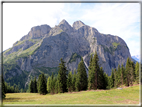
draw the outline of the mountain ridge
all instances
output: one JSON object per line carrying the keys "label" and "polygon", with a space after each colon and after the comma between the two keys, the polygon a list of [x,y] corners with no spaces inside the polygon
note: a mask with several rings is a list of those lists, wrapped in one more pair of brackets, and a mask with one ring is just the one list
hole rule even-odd
{"label": "mountain ridge", "polygon": [[[101,67],[102,66],[105,72],[109,75],[111,74],[111,69],[113,68],[117,68],[118,64],[124,64],[124,67],[125,66],[127,58],[129,57],[131,58],[129,50],[124,40],[117,36],[115,36],[108,34],[104,34],[100,33],[97,29],[84,24],[83,22],[79,21],[74,22],[72,26],[65,20],[62,20],[58,25],[52,28],[48,25],[43,25],[32,27],[28,34],[21,38],[20,41],[16,42],[13,46],[13,47],[3,53],[4,71],[4,77],[7,82],[8,82],[12,81],[17,83],[18,79],[20,81],[18,77],[15,76],[21,76],[21,78],[25,77],[25,78],[22,83],[22,85],[26,86],[31,78],[33,78],[33,76],[37,76],[41,73],[43,72],[45,73],[47,77],[53,72],[56,74],[58,70],[58,65],[60,62],[60,58],[62,58],[66,62],[66,66],[68,70],[73,72],[77,67],[81,59],[81,57],[83,57],[87,72],[88,74],[88,68],[89,64],[90,56],[94,54],[96,50],[99,57],[99,62]],[[9,68],[6,67],[9,66]]]}

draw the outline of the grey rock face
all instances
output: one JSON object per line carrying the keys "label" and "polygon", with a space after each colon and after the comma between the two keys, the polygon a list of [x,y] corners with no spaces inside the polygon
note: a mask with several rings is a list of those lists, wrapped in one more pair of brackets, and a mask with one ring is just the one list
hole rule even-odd
{"label": "grey rock face", "polygon": [[[66,63],[66,67],[73,72],[73,71],[76,67],[76,70],[81,59],[81,57],[83,57],[87,72],[88,74],[88,68],[91,54],[93,55],[96,51],[98,55],[99,59],[99,63],[103,68],[104,72],[106,72],[109,76],[111,73],[111,69],[113,68],[117,68],[118,64],[120,65],[123,63],[124,67],[126,65],[126,61],[128,57],[131,58],[129,50],[124,40],[117,36],[102,34],[95,28],[89,26],[80,21],[77,21],[73,23],[73,27],[70,26],[66,20],[62,20],[59,24],[59,25],[51,29],[50,26],[46,25],[37,26],[32,28],[30,32],[19,41],[21,41],[25,40],[24,44],[18,45],[19,46],[14,45],[14,47],[10,50],[15,51],[17,51],[20,47],[24,50],[34,45],[34,43],[28,40],[33,39],[41,38],[42,40],[40,46],[32,55],[28,56],[25,58],[21,58],[17,60],[17,63],[21,70],[31,72],[36,75],[35,70],[35,68],[40,67],[48,67],[52,68],[54,67],[58,67],[61,57]],[[6,53],[7,55],[11,53]]]}

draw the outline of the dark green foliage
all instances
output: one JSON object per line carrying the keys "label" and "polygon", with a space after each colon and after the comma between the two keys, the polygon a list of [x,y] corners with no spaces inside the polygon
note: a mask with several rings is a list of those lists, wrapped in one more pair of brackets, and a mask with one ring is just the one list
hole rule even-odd
{"label": "dark green foliage", "polygon": [[34,91],[34,83],[32,79],[31,78],[30,87],[30,93],[33,93]]}
{"label": "dark green foliage", "polygon": [[62,93],[67,92],[67,70],[65,66],[65,63],[61,57],[60,61],[61,59],[61,63],[59,63],[59,67],[58,76],[58,80],[59,84],[58,82],[59,88],[58,86],[59,90],[58,89],[59,93]]}
{"label": "dark green foliage", "polygon": [[76,69],[74,69],[74,73],[72,79],[72,90],[75,91],[75,87],[76,79]]}
{"label": "dark green foliage", "polygon": [[69,63],[76,61],[77,58],[80,58],[81,60],[81,56],[76,53],[74,53],[71,55],[71,59],[70,57]]}
{"label": "dark green foliage", "polygon": [[38,86],[38,92],[43,95],[45,95],[47,92],[47,85],[46,78],[44,74],[40,74],[42,75],[39,75]]}
{"label": "dark green foliage", "polygon": [[58,93],[59,87],[58,89],[59,85],[58,76],[55,82],[55,93]]}
{"label": "dark green foliage", "polygon": [[[107,83],[108,79],[106,79],[107,78],[106,75],[104,75],[104,72],[102,67],[100,67],[100,71],[98,72],[98,89],[106,89],[108,83]],[[105,78],[106,77],[106,78]],[[107,81],[106,81],[107,80]]]}
{"label": "dark green foliage", "polygon": [[68,92],[71,92],[72,88],[72,72],[70,71],[68,75],[67,82],[67,86]]}
{"label": "dark green foliage", "polygon": [[50,84],[51,82],[50,81],[51,77],[49,75],[47,82],[47,90],[49,94],[50,92]]}
{"label": "dark green foliage", "polygon": [[6,96],[5,93],[6,95],[5,83],[2,75],[2,96],[3,100]]}
{"label": "dark green foliage", "polygon": [[131,59],[127,58],[126,67],[126,76],[125,85],[128,86],[130,85],[130,79],[131,73],[130,75],[131,65],[130,60]]}
{"label": "dark green foliage", "polygon": [[137,62],[135,66],[135,74],[136,82],[139,83],[139,63]]}
{"label": "dark green foliage", "polygon": [[113,88],[115,83],[114,71],[112,67],[112,70],[110,78],[110,88]]}
{"label": "dark green foliage", "polygon": [[92,75],[92,64],[93,56],[91,55],[89,66],[88,75],[88,88],[89,90],[92,89],[92,78],[93,80]]}
{"label": "dark green foliage", "polygon": [[114,86],[116,89],[117,85],[117,80],[116,82],[117,75],[117,71],[115,67],[114,72]]}
{"label": "dark green foliage", "polygon": [[78,64],[77,75],[77,84],[76,88],[79,88],[77,89],[78,91],[82,90],[86,90],[87,88],[88,83],[87,78],[87,74],[85,68],[84,61],[83,63],[83,58],[81,58],[81,62]]}
{"label": "dark green foliage", "polygon": [[95,54],[93,58],[92,65],[92,87],[93,89],[97,89],[98,87],[98,73],[100,69],[98,61],[99,61],[99,59],[96,51]]}
{"label": "dark green foliage", "polygon": [[35,76],[33,83],[33,93],[37,93],[38,92],[37,87],[37,83],[36,78]]}
{"label": "dark green foliage", "polygon": [[124,69],[123,65],[122,63],[120,71],[121,77],[120,76],[121,84],[122,85],[123,85],[125,81],[126,76],[125,75],[125,67]]}
{"label": "dark green foliage", "polygon": [[54,74],[52,73],[50,81],[50,93],[53,94],[55,93],[55,83]]}

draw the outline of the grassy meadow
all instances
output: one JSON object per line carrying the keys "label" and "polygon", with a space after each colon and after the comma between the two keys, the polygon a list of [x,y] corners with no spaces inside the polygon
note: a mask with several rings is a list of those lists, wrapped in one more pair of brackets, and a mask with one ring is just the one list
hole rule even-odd
{"label": "grassy meadow", "polygon": [[67,93],[53,94],[55,95],[48,94],[44,95],[40,95],[37,93],[8,93],[7,92],[6,97],[3,101],[3,104],[38,104],[139,104],[139,94],[140,96],[139,89],[140,91],[139,85],[135,85],[135,86],[123,88],[122,90],[118,89],[104,90],[94,90],[77,92]]}

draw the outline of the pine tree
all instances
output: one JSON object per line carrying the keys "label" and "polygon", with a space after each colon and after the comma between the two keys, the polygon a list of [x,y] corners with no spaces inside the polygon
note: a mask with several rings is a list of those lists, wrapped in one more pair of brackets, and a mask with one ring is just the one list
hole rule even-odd
{"label": "pine tree", "polygon": [[57,87],[59,87],[58,76],[57,79],[55,83],[55,93],[58,93],[59,88]]}
{"label": "pine tree", "polygon": [[59,63],[59,67],[58,76],[58,82],[59,88],[58,86],[59,90],[58,89],[59,93],[62,93],[67,92],[67,70],[65,66],[65,63],[61,57],[61,63]]}
{"label": "pine tree", "polygon": [[120,72],[121,76],[120,75],[121,79],[120,77],[121,81],[121,85],[125,84],[124,83],[125,77],[125,67],[124,69],[123,64],[121,64]]}
{"label": "pine tree", "polygon": [[113,88],[115,83],[114,84],[115,80],[114,73],[113,67],[112,70],[110,78],[110,88]]}
{"label": "pine tree", "polygon": [[131,74],[130,79],[130,85],[132,86],[135,79],[135,66],[134,62],[130,60],[130,76]]}
{"label": "pine tree", "polygon": [[30,93],[33,93],[34,91],[34,84],[32,79],[31,78],[30,87]]}
{"label": "pine tree", "polygon": [[92,89],[92,78],[93,80],[92,75],[92,64],[93,56],[91,54],[89,65],[88,78],[88,88],[89,90]]}
{"label": "pine tree", "polygon": [[50,93],[53,94],[55,93],[55,88],[54,75],[52,71],[52,73],[50,83]]}
{"label": "pine tree", "polygon": [[33,93],[37,93],[38,92],[37,87],[37,83],[36,78],[35,76],[33,83]]}
{"label": "pine tree", "polygon": [[76,69],[74,69],[74,73],[72,79],[72,90],[75,91],[75,87],[76,79]]}
{"label": "pine tree", "polygon": [[46,76],[45,78],[44,74],[40,74],[42,75],[38,77],[40,77],[39,82],[39,93],[43,95],[45,95],[47,92],[47,88],[46,84],[47,86],[46,80]]}
{"label": "pine tree", "polygon": [[106,80],[105,82],[104,72],[102,67],[101,66],[99,71],[101,72],[98,72],[98,89],[106,89],[106,85],[105,84]]}
{"label": "pine tree", "polygon": [[97,89],[98,87],[98,73],[100,69],[98,61],[99,61],[99,59],[96,51],[95,54],[93,58],[92,65],[93,66],[92,69],[92,82],[93,86],[92,84],[93,88],[93,89]]}
{"label": "pine tree", "polygon": [[129,86],[130,86],[130,83],[131,79],[130,81],[131,76],[130,72],[131,68],[131,63],[129,57],[127,58],[126,67],[126,72],[125,70],[126,74],[126,78],[125,82],[126,84],[124,85]]}
{"label": "pine tree", "polygon": [[137,62],[135,66],[135,70],[136,82],[139,83],[139,63]]}
{"label": "pine tree", "polygon": [[80,72],[77,72],[76,77],[75,85],[75,89],[76,91],[80,91],[81,90],[80,87]]}
{"label": "pine tree", "polygon": [[77,74],[79,79],[78,83],[79,81],[79,91],[82,90],[86,90],[87,88],[88,83],[87,79],[87,75],[85,67],[83,60],[83,58],[81,58],[81,60],[79,64],[78,65],[77,73],[78,72]]}
{"label": "pine tree", "polygon": [[5,96],[6,93],[4,80],[3,75],[2,77],[2,99],[5,99],[6,95]]}
{"label": "pine tree", "polygon": [[68,93],[69,92],[71,92],[72,88],[72,72],[70,71],[68,75],[67,82]]}
{"label": "pine tree", "polygon": [[114,69],[114,86],[116,89],[117,85],[117,71],[115,67]]}
{"label": "pine tree", "polygon": [[50,92],[50,82],[51,84],[50,79],[51,79],[49,75],[47,82],[47,90],[49,94]]}

